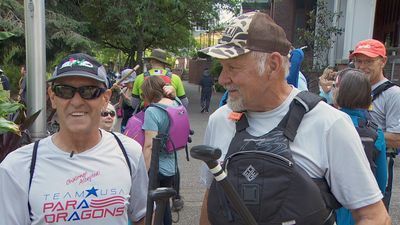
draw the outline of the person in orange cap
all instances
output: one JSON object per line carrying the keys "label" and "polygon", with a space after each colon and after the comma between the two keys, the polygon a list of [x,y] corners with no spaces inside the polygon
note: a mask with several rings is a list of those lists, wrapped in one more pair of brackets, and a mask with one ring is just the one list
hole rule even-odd
{"label": "person in orange cap", "polygon": [[[383,70],[387,62],[386,49],[383,43],[377,40],[372,39],[368,39],[359,42],[356,46],[354,52],[350,55],[350,59],[352,59],[356,68],[362,70],[368,77],[372,87],[372,108],[371,113],[372,121],[378,125],[384,132],[385,139],[387,147],[387,152],[390,159],[389,162],[389,170],[393,170],[393,159],[398,153],[400,146],[400,87],[387,79],[384,75]],[[390,175],[388,181],[388,187],[385,195],[384,202],[387,207],[389,206],[391,194],[392,178]]]}

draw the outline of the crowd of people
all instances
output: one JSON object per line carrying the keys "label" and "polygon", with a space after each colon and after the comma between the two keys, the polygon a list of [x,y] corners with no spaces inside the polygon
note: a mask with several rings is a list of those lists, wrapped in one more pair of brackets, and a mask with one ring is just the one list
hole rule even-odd
{"label": "crowd of people", "polygon": [[[390,160],[397,155],[400,144],[400,88],[385,78],[383,71],[387,58],[385,46],[379,41],[372,39],[360,41],[349,56],[355,67],[337,71],[327,67],[320,78],[320,96],[308,92],[304,76],[299,69],[304,56],[302,49],[294,49],[282,28],[267,15],[260,12],[248,12],[234,18],[227,27],[219,44],[200,50],[205,54],[218,59],[223,69],[217,80],[227,91],[220,108],[211,114],[204,135],[204,144],[221,150],[222,154],[218,161],[227,172],[227,177],[258,224],[339,225],[368,224],[381,225],[392,224],[388,212],[391,194]],[[150,57],[146,58],[152,68],[138,75],[132,68],[121,71],[123,79],[111,85],[105,67],[91,56],[81,53],[72,54],[62,59],[49,80],[48,94],[51,106],[57,113],[58,131],[46,138],[22,147],[8,155],[0,165],[0,224],[68,224],[72,221],[77,224],[144,224],[145,216],[149,216],[147,198],[152,154],[159,153],[157,187],[179,187],[178,161],[175,153],[166,151],[166,142],[163,149],[153,149],[153,138],[161,134],[169,135],[172,121],[165,109],[151,106],[170,107],[188,106],[189,102],[180,77],[169,70],[165,50],[153,49]],[[201,178],[206,188],[199,224],[243,224],[244,220],[220,183],[221,176],[203,166]],[[144,143],[139,143],[123,134],[130,118],[141,109],[144,113],[143,126]],[[200,82],[201,98],[201,113],[209,113],[211,94],[214,90],[214,82],[207,68]],[[118,107],[122,109],[121,130],[116,130],[117,109],[110,102],[113,90],[119,97]],[[163,225],[172,224],[171,207],[169,202],[165,208]],[[183,207],[182,197],[178,194],[174,197],[172,207],[178,210]]]}

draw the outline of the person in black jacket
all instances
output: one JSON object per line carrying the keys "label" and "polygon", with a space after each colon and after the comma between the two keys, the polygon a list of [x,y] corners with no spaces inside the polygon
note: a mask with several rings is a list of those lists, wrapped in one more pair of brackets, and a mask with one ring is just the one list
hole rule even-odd
{"label": "person in black jacket", "polygon": [[215,92],[214,82],[213,78],[210,74],[209,70],[207,69],[205,69],[203,73],[202,79],[200,80],[199,87],[199,92],[201,89],[201,113],[205,112],[209,112],[210,101],[211,99],[212,94],[213,90]]}

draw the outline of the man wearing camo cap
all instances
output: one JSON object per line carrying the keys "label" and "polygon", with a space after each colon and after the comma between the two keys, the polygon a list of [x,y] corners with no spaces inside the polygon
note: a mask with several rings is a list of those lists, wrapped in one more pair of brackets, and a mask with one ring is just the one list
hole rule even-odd
{"label": "man wearing camo cap", "polygon": [[[236,151],[248,151],[247,146],[254,142],[257,149],[263,151],[271,145],[282,146],[284,142],[260,139],[274,130],[289,110],[292,100],[298,97],[299,90],[287,84],[285,77],[289,66],[288,54],[291,46],[282,28],[275,23],[268,15],[258,12],[249,12],[234,18],[224,32],[219,44],[202,50],[202,52],[220,60],[223,68],[218,81],[229,91],[228,104],[220,108],[210,116],[204,139],[204,144],[222,149],[221,163],[226,162],[226,157]],[[390,219],[381,200],[382,195],[370,170],[361,141],[349,118],[320,100],[302,119],[294,139],[286,148],[290,150],[294,163],[314,180],[325,180],[327,189],[341,205],[352,210],[356,224],[390,224]],[[265,185],[258,182],[256,176],[266,173],[269,169],[260,170],[256,167],[246,165],[242,168],[237,167],[237,181],[240,187],[237,191],[259,224],[335,224],[333,215],[315,214],[321,218],[320,222],[311,222],[316,216],[298,215],[286,221],[279,221],[271,219],[279,217],[280,203],[275,208],[270,206],[278,202],[295,202],[299,199],[292,199],[286,196],[279,200],[280,191],[285,191],[283,186],[268,185],[269,179],[264,177],[267,186],[258,190],[257,185]],[[245,224],[234,208],[227,200],[219,187],[212,182],[212,175],[204,168],[201,179],[207,186],[202,209],[200,224]],[[276,189],[276,194],[269,195],[267,202],[257,200],[259,196],[265,196],[268,189]],[[315,203],[306,200],[301,202],[293,211]],[[273,174],[274,179],[295,179],[285,175]],[[292,198],[301,197],[305,193],[298,189]],[[239,128],[243,117],[247,119],[246,128]],[[255,176],[251,179],[247,176],[249,171]]]}

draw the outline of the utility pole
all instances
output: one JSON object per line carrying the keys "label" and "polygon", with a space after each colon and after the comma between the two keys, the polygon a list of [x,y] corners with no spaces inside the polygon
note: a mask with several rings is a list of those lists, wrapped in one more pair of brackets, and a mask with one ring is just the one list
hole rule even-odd
{"label": "utility pole", "polygon": [[31,136],[33,140],[38,140],[47,136],[47,131],[46,127],[47,123],[46,116],[46,56],[45,49],[46,51],[45,30],[45,7],[44,0],[24,0],[25,35],[26,53],[26,83],[27,87],[26,100],[28,116],[30,116],[40,110],[41,112],[30,128]]}

